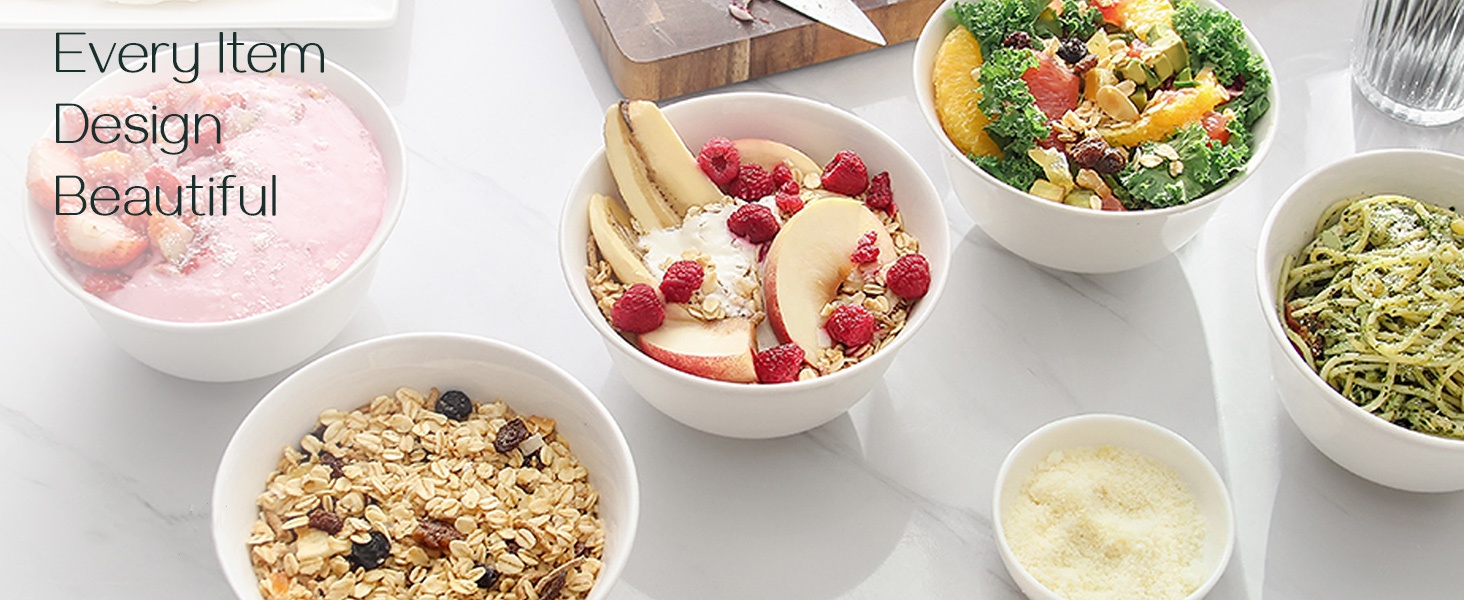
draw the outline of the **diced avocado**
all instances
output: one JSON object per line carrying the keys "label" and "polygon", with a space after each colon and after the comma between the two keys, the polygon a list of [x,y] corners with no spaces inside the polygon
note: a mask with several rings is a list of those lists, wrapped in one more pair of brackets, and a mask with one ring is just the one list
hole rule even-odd
{"label": "diced avocado", "polygon": [[1161,81],[1166,80],[1171,76],[1188,67],[1189,57],[1183,40],[1176,34],[1171,31],[1162,36],[1158,36],[1151,45],[1153,56],[1149,63]]}
{"label": "diced avocado", "polygon": [[1120,74],[1126,79],[1132,81],[1140,85],[1145,85],[1148,78],[1143,63],[1137,59],[1129,59],[1119,70]]}
{"label": "diced avocado", "polygon": [[1062,200],[1066,204],[1078,207],[1085,208],[1096,209],[1101,208],[1101,201],[1093,191],[1085,189],[1075,189],[1067,194]]}
{"label": "diced avocado", "polygon": [[1151,89],[1155,89],[1159,88],[1163,81],[1154,71],[1153,69],[1146,65],[1142,66],[1146,78],[1141,84]]}
{"label": "diced avocado", "polygon": [[1145,108],[1147,104],[1147,97],[1146,90],[1141,88],[1136,90],[1128,97],[1138,111],[1142,112]]}
{"label": "diced avocado", "polygon": [[1062,187],[1052,183],[1044,179],[1036,179],[1029,190],[1029,193],[1036,196],[1057,202],[1061,202],[1065,195],[1065,191]]}

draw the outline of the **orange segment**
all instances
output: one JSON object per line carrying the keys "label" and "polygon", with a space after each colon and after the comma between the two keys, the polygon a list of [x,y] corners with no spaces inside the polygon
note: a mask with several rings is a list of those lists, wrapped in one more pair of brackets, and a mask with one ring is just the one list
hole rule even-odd
{"label": "orange segment", "polygon": [[983,130],[990,120],[976,106],[980,96],[973,71],[980,67],[983,61],[979,43],[965,27],[957,26],[944,39],[937,53],[932,74],[935,108],[943,129],[955,146],[964,153],[982,155],[1000,155],[1000,148]]}
{"label": "orange segment", "polygon": [[1124,28],[1137,33],[1147,41],[1149,37],[1148,33],[1156,25],[1170,26],[1174,9],[1169,0],[1125,0],[1118,6]]}
{"label": "orange segment", "polygon": [[1207,70],[1195,78],[1196,87],[1159,92],[1149,103],[1136,121],[1112,128],[1099,130],[1100,135],[1112,146],[1133,146],[1146,141],[1160,141],[1181,126],[1198,121],[1219,104],[1229,99],[1229,93],[1218,84],[1213,74]]}

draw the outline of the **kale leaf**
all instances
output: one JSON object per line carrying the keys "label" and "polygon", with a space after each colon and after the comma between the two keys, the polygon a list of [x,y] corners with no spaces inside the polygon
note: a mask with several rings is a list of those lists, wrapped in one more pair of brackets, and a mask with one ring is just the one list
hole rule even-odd
{"label": "kale leaf", "polygon": [[989,56],[1009,34],[1018,31],[1034,34],[1033,25],[1047,4],[1047,0],[979,0],[974,2],[958,2],[953,5],[952,10],[957,21],[972,33],[980,43],[983,56]]}
{"label": "kale leaf", "polygon": [[970,160],[978,166],[1006,184],[1023,191],[1029,190],[1036,179],[1044,175],[1043,169],[1026,154],[1009,154],[1004,157],[999,157],[987,155],[969,155]]}
{"label": "kale leaf", "polygon": [[1171,20],[1174,28],[1182,38],[1190,53],[1192,67],[1196,72],[1205,65],[1211,65],[1220,82],[1233,88],[1240,87],[1241,94],[1230,101],[1229,105],[1244,126],[1251,127],[1270,106],[1266,94],[1273,80],[1261,57],[1247,45],[1245,30],[1239,19],[1225,10],[1200,7],[1191,0],[1178,0]]}
{"label": "kale leaf", "polygon": [[1058,17],[1063,37],[1087,40],[1094,34],[1103,21],[1102,13],[1092,7],[1087,1],[1080,2],[1076,0],[1062,0],[1061,13]]}
{"label": "kale leaf", "polygon": [[1022,49],[1000,48],[990,54],[982,66],[978,80],[982,97],[977,107],[991,119],[985,128],[1006,154],[1024,156],[1037,140],[1046,138],[1049,134],[1045,115],[1039,110],[1027,84],[1021,77],[1028,69],[1038,66],[1039,61],[1032,52]]}
{"label": "kale leaf", "polygon": [[[1176,151],[1184,168],[1177,176],[1172,175],[1167,160],[1155,167],[1145,167],[1133,159],[1117,177],[1131,196],[1124,204],[1130,209],[1163,208],[1185,204],[1216,189],[1244,168],[1252,150],[1239,138],[1232,137],[1230,142],[1222,144],[1209,138],[1204,129],[1199,124],[1190,124],[1181,128],[1164,141]],[[1153,155],[1158,143],[1146,142],[1140,145],[1140,152]]]}

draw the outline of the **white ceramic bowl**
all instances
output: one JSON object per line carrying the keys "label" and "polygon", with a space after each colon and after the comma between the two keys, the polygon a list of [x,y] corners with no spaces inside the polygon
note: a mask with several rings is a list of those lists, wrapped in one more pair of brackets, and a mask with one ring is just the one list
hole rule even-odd
{"label": "white ceramic bowl", "polygon": [[1341,200],[1385,193],[1405,195],[1418,200],[1464,211],[1464,157],[1425,150],[1379,150],[1351,156],[1315,171],[1294,184],[1274,206],[1262,230],[1257,253],[1257,287],[1270,334],[1273,371],[1285,409],[1305,436],[1324,454],[1344,468],[1364,478],[1388,487],[1417,492],[1438,492],[1464,490],[1464,441],[1447,439],[1411,431],[1364,411],[1332,388],[1305,362],[1289,341],[1278,308],[1281,267],[1286,256],[1300,251],[1314,236],[1317,221],[1327,207]]}
{"label": "white ceramic bowl", "polygon": [[320,413],[327,408],[349,410],[403,386],[425,391],[430,388],[459,389],[475,400],[501,399],[518,413],[552,417],[600,495],[600,513],[606,528],[604,566],[588,598],[594,600],[607,599],[629,556],[637,526],[639,507],[638,479],[630,450],[616,422],[597,398],[574,378],[552,363],[521,349],[499,342],[467,335],[420,333],[377,338],[338,350],[301,368],[270,391],[241,423],[225,451],[213,485],[212,528],[217,555],[230,586],[240,600],[261,600],[248,552],[249,529],[258,517],[257,500],[284,447],[296,445],[314,426]]}
{"label": "white ceramic bowl", "polygon": [[1157,424],[1131,417],[1112,414],[1085,414],[1066,418],[1047,424],[1025,437],[1007,455],[998,472],[993,499],[993,523],[1002,561],[1020,590],[1031,600],[1064,600],[1032,577],[1014,555],[1007,540],[1002,523],[1003,507],[1015,502],[1023,483],[1037,465],[1051,453],[1060,450],[1109,445],[1133,450],[1158,460],[1173,468],[1194,495],[1206,528],[1200,567],[1205,576],[1201,585],[1185,599],[1196,600],[1208,594],[1225,570],[1234,548],[1235,526],[1229,494],[1218,472],[1203,454],[1181,436]]}
{"label": "white ceramic bowl", "polygon": [[711,137],[772,139],[797,147],[817,161],[828,161],[838,150],[851,149],[861,156],[872,173],[889,170],[896,203],[904,216],[906,229],[920,240],[921,251],[930,263],[933,283],[911,313],[904,330],[887,346],[865,361],[832,375],[805,381],[772,385],[726,383],[683,373],[650,358],[612,329],[595,304],[585,277],[589,195],[596,192],[620,196],[601,149],[591,158],[571,190],[561,222],[560,251],[564,276],[577,305],[602,338],[621,373],[648,402],[679,422],[710,433],[739,438],[768,438],[800,433],[834,419],[866,395],[881,378],[900,348],[918,333],[939,300],[945,284],[950,255],[947,224],[936,190],[915,160],[887,135],[850,113],[817,101],[784,95],[761,93],[722,93],[687,100],[664,107],[663,111],[690,147],[697,150]]}
{"label": "white ceramic bowl", "polygon": [[[1055,269],[1086,273],[1115,272],[1139,267],[1162,259],[1192,239],[1218,208],[1219,201],[1249,176],[1269,152],[1279,111],[1277,85],[1274,80],[1268,95],[1271,107],[1257,123],[1253,155],[1244,170],[1220,188],[1183,206],[1151,210],[1120,212],[1085,209],[1043,199],[1007,185],[973,164],[945,135],[934,107],[932,76],[934,58],[944,37],[958,24],[949,14],[954,0],[947,0],[930,18],[917,41],[914,57],[914,86],[922,114],[943,151],[942,158],[956,195],[973,220],[995,241],[1012,252],[1032,262]],[[1260,54],[1273,74],[1274,69],[1257,41],[1247,32],[1248,44]],[[1211,0],[1196,0],[1201,6],[1224,7]]]}
{"label": "white ceramic bowl", "polygon": [[[330,283],[305,298],[276,310],[232,321],[200,323],[181,323],[145,317],[121,309],[85,291],[56,253],[50,218],[34,201],[25,200],[26,221],[34,250],[47,270],[61,286],[78,299],[108,336],[130,355],[153,368],[180,377],[202,381],[240,381],[277,373],[310,357],[342,331],[368,290],[375,268],[377,255],[397,222],[406,194],[405,148],[395,122],[384,102],[367,84],[343,68],[326,59],[324,73],[293,74],[289,76],[324,84],[350,107],[376,139],[387,173],[387,200],[376,232],[355,262]],[[102,97],[136,93],[164,85],[177,73],[168,68],[172,61],[162,58],[157,73],[145,71],[133,74],[115,71],[99,79],[76,98],[78,105]],[[206,57],[218,44],[203,44],[202,51]]]}

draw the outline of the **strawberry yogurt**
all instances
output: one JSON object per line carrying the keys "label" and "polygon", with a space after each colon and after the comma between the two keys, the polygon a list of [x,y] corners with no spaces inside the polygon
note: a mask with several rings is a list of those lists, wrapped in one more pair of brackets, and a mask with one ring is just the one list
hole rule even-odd
{"label": "strawberry yogurt", "polygon": [[[220,76],[187,85],[174,84],[139,96],[105,98],[58,117],[61,143],[43,139],[32,153],[29,185],[33,199],[55,216],[56,248],[86,290],[122,309],[146,317],[179,322],[212,322],[238,319],[284,307],[307,296],[339,277],[360,256],[378,229],[387,201],[387,172],[375,139],[349,107],[323,86],[281,76]],[[186,118],[163,118],[164,130],[141,143],[81,133],[99,114],[132,115],[181,115]],[[189,132],[187,116],[206,114],[216,118],[216,129],[204,118],[204,128]]]}

